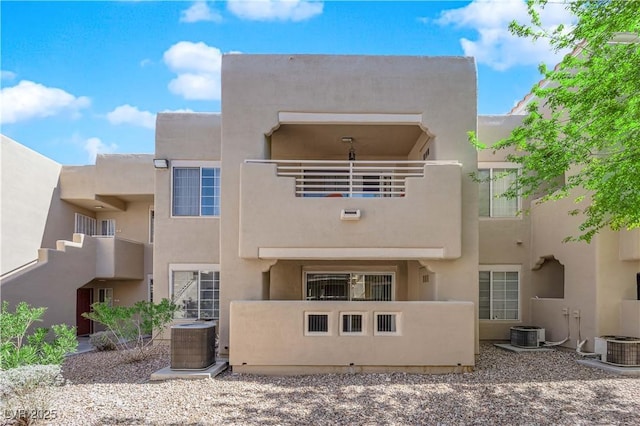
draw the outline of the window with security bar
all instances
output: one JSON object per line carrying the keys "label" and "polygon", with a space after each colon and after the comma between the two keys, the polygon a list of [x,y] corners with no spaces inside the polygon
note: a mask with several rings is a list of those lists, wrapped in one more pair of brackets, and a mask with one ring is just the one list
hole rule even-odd
{"label": "window with security bar", "polygon": [[305,317],[304,334],[307,336],[327,336],[331,335],[331,322],[329,313],[319,312],[305,312]]}
{"label": "window with security bar", "polygon": [[400,318],[401,314],[396,312],[395,313],[387,312],[375,312],[374,315],[374,335],[400,335]]}
{"label": "window with security bar", "polygon": [[365,335],[365,314],[360,312],[349,312],[347,313],[343,312],[339,314],[341,319],[340,324],[340,334],[347,335]]}

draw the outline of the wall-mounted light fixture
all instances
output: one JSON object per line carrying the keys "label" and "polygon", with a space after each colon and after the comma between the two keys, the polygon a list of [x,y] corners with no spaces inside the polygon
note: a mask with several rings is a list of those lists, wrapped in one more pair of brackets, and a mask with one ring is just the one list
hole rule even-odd
{"label": "wall-mounted light fixture", "polygon": [[356,157],[355,150],[353,146],[354,138],[352,137],[348,137],[344,136],[346,137],[341,137],[341,141],[345,143],[349,143],[350,147],[348,155],[348,160],[351,161],[355,161]]}
{"label": "wall-mounted light fixture", "polygon": [[154,159],[153,162],[155,168],[158,169],[168,169],[169,165],[169,161],[166,159]]}

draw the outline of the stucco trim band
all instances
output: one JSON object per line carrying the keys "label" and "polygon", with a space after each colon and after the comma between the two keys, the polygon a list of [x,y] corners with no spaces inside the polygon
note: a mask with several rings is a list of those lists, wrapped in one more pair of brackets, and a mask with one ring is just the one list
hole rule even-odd
{"label": "stucco trim band", "polygon": [[329,259],[352,260],[384,259],[393,260],[397,259],[406,260],[433,259],[445,259],[445,252],[444,248],[265,248],[263,247],[258,249],[258,257],[262,259]]}
{"label": "stucco trim band", "polygon": [[375,124],[396,124],[400,125],[413,124],[421,124],[422,120],[422,114],[395,114],[373,113],[317,113],[295,112],[278,112],[278,119],[280,124],[364,124],[368,123]]}

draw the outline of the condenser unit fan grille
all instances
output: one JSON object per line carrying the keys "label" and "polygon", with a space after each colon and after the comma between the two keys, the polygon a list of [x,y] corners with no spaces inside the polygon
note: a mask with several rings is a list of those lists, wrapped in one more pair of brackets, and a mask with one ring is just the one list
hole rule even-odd
{"label": "condenser unit fan grille", "polygon": [[640,339],[627,337],[615,337],[615,338],[607,340],[607,352],[606,361],[609,363],[624,366],[640,366]]}
{"label": "condenser unit fan grille", "polygon": [[182,324],[171,327],[171,369],[204,369],[215,363],[215,352],[216,326],[212,323],[194,323],[192,324]]}
{"label": "condenser unit fan grille", "polygon": [[524,326],[518,327],[511,327],[510,332],[510,342],[512,346],[527,348],[535,348],[539,346],[540,338],[542,329],[540,327]]}

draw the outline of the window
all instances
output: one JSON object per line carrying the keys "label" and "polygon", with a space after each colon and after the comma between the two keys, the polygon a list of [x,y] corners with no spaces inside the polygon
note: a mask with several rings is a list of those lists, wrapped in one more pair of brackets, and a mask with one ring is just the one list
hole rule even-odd
{"label": "window", "polygon": [[363,301],[389,301],[393,300],[393,293],[394,273],[325,272],[305,272],[305,296],[306,300],[340,300]]}
{"label": "window", "polygon": [[87,235],[92,236],[96,234],[96,219],[79,213],[75,213],[74,220],[75,218],[74,233],[79,233]]}
{"label": "window", "polygon": [[100,221],[100,235],[103,236],[114,236],[115,234],[115,219],[105,219]]}
{"label": "window", "polygon": [[220,167],[197,167],[173,167],[172,198],[172,212],[173,216],[220,216]]}
{"label": "window", "polygon": [[373,314],[375,319],[374,328],[374,335],[400,335],[400,313],[395,313],[383,312],[381,313],[377,312]]}
{"label": "window", "polygon": [[174,317],[177,318],[198,318],[215,319],[219,318],[219,292],[220,288],[219,273],[217,269],[217,265],[203,265],[199,268],[188,265],[170,266],[171,272],[171,298],[173,302],[177,304],[179,308]]}
{"label": "window", "polygon": [[365,320],[365,314],[361,312],[344,312],[340,314],[340,334],[355,335],[364,335],[366,327]]}
{"label": "window", "polygon": [[332,320],[332,316],[327,312],[304,312],[304,336],[331,336]]}
{"label": "window", "polygon": [[154,226],[155,216],[154,209],[150,209],[149,212],[149,243],[153,245],[154,239]]}
{"label": "window", "polygon": [[98,302],[102,303],[106,303],[109,306],[113,306],[113,289],[111,288],[99,288],[98,291]]}
{"label": "window", "polygon": [[478,178],[480,179],[479,188],[479,213],[480,217],[515,217],[519,209],[519,199],[508,199],[501,196],[515,180],[515,175],[511,173],[506,173],[515,168],[502,167],[504,168],[478,168]]}
{"label": "window", "polygon": [[519,270],[514,270],[514,266],[494,266],[479,271],[479,318],[485,320],[519,320]]}

